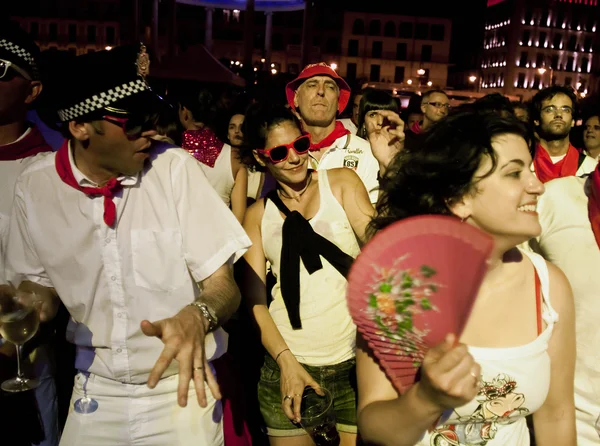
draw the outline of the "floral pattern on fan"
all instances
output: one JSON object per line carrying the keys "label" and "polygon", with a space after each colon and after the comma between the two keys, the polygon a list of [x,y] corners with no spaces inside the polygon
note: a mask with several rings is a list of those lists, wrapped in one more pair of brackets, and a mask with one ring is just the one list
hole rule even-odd
{"label": "floral pattern on fan", "polygon": [[413,316],[428,311],[439,311],[434,302],[434,296],[440,285],[432,279],[436,274],[436,270],[428,265],[423,265],[417,270],[399,268],[399,264],[408,257],[404,256],[394,262],[393,268],[376,268],[376,272],[369,296],[367,311],[381,330],[380,335],[384,336],[393,343],[402,347],[394,354],[412,357],[415,367],[419,367],[422,357],[420,350],[424,337],[429,333],[429,329],[420,329],[413,324]]}

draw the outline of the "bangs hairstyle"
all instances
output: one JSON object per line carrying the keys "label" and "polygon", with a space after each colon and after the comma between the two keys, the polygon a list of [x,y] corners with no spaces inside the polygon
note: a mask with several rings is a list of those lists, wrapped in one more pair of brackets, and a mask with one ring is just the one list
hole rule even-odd
{"label": "bangs hairstyle", "polygon": [[243,143],[239,150],[240,159],[246,165],[260,171],[265,171],[265,168],[259,164],[254,157],[253,150],[258,149],[265,149],[266,140],[269,132],[273,127],[280,125],[285,122],[292,122],[300,131],[302,129],[299,121],[293,112],[284,105],[267,103],[257,103],[252,105],[246,110],[244,122],[242,126],[243,138]]}
{"label": "bangs hairstyle", "polygon": [[371,111],[378,110],[389,110],[398,113],[399,111],[399,105],[395,98],[390,94],[383,90],[371,89],[366,89],[363,93],[359,106],[358,123],[358,136],[366,137],[366,131],[362,131],[365,120],[365,115]]}
{"label": "bangs hairstyle", "polygon": [[[497,156],[492,146],[492,142],[495,138],[505,134],[515,134],[527,141],[527,131],[523,123],[513,116],[503,117],[496,113],[479,111],[470,104],[455,109],[449,116],[433,125],[429,131],[425,133],[417,146],[400,151],[390,165],[381,184],[382,193],[377,206],[377,215],[369,224],[368,233],[371,237],[376,232],[399,220],[414,216],[427,214],[452,215],[449,206],[469,193],[473,193],[477,182],[491,175],[497,167]],[[490,170],[480,177],[474,176],[485,157],[489,157],[492,163]]]}

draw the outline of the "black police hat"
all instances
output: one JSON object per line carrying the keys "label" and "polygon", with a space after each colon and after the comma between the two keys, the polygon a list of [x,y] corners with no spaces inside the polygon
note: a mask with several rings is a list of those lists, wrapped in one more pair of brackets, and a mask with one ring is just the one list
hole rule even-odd
{"label": "black police hat", "polygon": [[130,114],[140,112],[147,113],[156,108],[161,99],[151,89],[145,78],[149,69],[149,58],[144,44],[136,44],[87,54],[71,58],[55,71],[52,82],[55,90],[53,97],[59,118],[64,122],[93,116],[107,109],[114,113]]}

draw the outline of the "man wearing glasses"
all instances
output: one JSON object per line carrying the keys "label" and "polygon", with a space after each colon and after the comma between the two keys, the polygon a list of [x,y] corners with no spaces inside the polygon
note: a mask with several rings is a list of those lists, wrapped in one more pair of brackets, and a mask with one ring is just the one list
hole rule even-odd
{"label": "man wearing glasses", "polygon": [[[13,201],[14,186],[19,175],[42,152],[48,152],[52,149],[46,142],[37,128],[26,120],[27,111],[37,99],[42,90],[39,69],[39,49],[31,37],[13,21],[0,21],[0,284],[4,283],[4,253],[8,240],[8,230]],[[35,394],[43,426],[43,435],[37,427],[37,412],[33,416],[36,422],[31,425],[31,419],[23,415],[23,403],[27,405],[28,397],[0,393],[0,417],[7,427],[6,436],[15,438],[19,437],[28,444],[40,438],[45,438],[40,444],[44,446],[53,446],[58,444],[58,429],[56,391],[47,341],[39,337],[29,344],[33,345],[38,339],[43,341],[30,357],[33,358],[33,371],[29,371],[41,382]],[[16,369],[15,346],[9,343],[4,343],[0,336],[0,381],[15,375]],[[31,401],[31,407],[35,406],[35,401]]]}
{"label": "man wearing glasses", "polygon": [[77,350],[75,364],[77,370],[70,411],[61,439],[61,445],[99,445],[188,446],[224,444],[219,391],[211,362],[226,352],[228,336],[220,327],[236,309],[241,298],[232,273],[232,264],[251,244],[239,223],[208,182],[197,161],[182,149],[166,146],[151,139],[162,102],[145,82],[144,49],[138,45],[82,55],[59,65],[52,94],[66,139],[56,154],[32,163],[17,181],[7,249],[6,275],[8,279],[22,273],[43,301],[42,319],[52,319],[59,298],[72,316],[69,333]]}
{"label": "man wearing glasses", "polygon": [[534,156],[534,167],[536,175],[544,183],[556,178],[568,176],[579,176],[588,174],[596,168],[596,160],[578,151],[570,142],[569,134],[574,124],[577,104],[577,99],[572,89],[565,86],[553,86],[544,89],[537,93],[532,100],[532,117],[536,132],[539,137]]}
{"label": "man wearing glasses", "polygon": [[434,123],[439,121],[447,116],[450,106],[449,99],[445,92],[441,90],[431,90],[424,93],[422,97],[421,108],[423,115],[423,120],[415,122],[410,129],[414,133],[418,134],[429,128]]}

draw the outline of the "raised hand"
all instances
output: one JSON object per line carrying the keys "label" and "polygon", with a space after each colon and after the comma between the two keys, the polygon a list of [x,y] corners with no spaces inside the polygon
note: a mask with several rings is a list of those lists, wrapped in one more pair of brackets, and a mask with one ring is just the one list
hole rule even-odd
{"label": "raised hand", "polygon": [[377,122],[370,125],[367,128],[368,139],[370,143],[373,154],[381,166],[386,167],[397,153],[404,148],[405,133],[404,132],[404,123],[398,114],[390,110],[376,110],[380,118]]}

